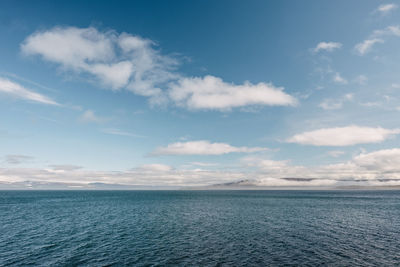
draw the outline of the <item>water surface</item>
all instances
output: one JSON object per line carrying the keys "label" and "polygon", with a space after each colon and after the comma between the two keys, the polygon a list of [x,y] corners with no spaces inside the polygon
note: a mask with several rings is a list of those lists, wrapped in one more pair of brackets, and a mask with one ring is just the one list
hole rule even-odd
{"label": "water surface", "polygon": [[321,265],[398,266],[400,262],[400,191],[0,191],[0,265],[80,266],[135,265],[201,265],[212,266],[245,265],[249,266],[266,265]]}

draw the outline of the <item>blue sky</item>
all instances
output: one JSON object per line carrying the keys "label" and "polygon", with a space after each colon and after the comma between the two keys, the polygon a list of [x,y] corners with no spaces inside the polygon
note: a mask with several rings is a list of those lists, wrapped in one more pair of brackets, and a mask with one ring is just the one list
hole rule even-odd
{"label": "blue sky", "polygon": [[[203,185],[249,179],[266,186],[306,186],[347,184],[398,185],[400,177],[400,149],[398,144],[400,101],[400,49],[400,3],[391,1],[189,1],[129,1],[114,3],[110,1],[71,1],[65,2],[43,1],[1,1],[0,6],[0,140],[0,182],[9,183],[29,181],[75,183],[103,182],[136,185]],[[303,181],[287,180],[293,178],[308,178]]]}

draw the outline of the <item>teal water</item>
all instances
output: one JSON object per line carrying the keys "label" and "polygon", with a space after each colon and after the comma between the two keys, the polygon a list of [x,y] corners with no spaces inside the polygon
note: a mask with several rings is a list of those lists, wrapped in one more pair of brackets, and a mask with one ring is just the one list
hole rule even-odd
{"label": "teal water", "polygon": [[400,191],[0,191],[0,266],[115,266],[126,265],[145,266],[154,265],[241,266],[281,266],[294,265],[311,266],[320,265],[343,266],[400,266]]}

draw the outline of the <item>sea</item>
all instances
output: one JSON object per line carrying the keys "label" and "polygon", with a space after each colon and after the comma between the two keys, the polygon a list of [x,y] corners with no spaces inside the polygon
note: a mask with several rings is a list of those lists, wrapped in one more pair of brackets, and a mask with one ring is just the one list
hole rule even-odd
{"label": "sea", "polygon": [[0,266],[321,266],[400,266],[400,191],[359,191],[355,190],[327,191],[190,191],[177,190],[173,191],[0,191]]}

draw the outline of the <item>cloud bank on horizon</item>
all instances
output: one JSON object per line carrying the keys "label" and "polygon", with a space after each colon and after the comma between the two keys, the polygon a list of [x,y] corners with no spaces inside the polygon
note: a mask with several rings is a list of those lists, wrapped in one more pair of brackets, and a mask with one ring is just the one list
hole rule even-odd
{"label": "cloud bank on horizon", "polygon": [[[369,3],[352,15],[340,4],[334,15],[343,17],[344,25],[307,11],[308,2],[301,11],[289,8],[287,13],[304,16],[303,22],[289,21],[296,29],[278,26],[282,18],[264,16],[264,12],[278,8],[278,3],[264,3],[258,12],[255,6],[250,5],[254,13],[247,22],[237,22],[235,14],[226,19],[231,23],[239,23],[242,27],[221,26],[213,28],[195,24],[196,32],[177,29],[170,24],[188,22],[186,17],[165,18],[165,33],[158,27],[148,26],[138,27],[140,20],[151,26],[152,19],[139,14],[123,27],[117,23],[112,29],[93,25],[92,21],[74,23],[73,17],[56,24],[43,16],[43,23],[36,22],[36,14],[22,18],[3,3],[5,9],[28,26],[13,29],[0,26],[0,34],[10,37],[0,47],[3,57],[0,64],[0,97],[3,119],[0,128],[0,138],[3,149],[0,162],[0,184],[24,184],[29,187],[29,182],[74,184],[102,183],[147,186],[201,186],[249,179],[259,186],[339,186],[345,185],[400,186],[400,153],[398,115],[400,109],[399,72],[400,66],[400,26],[397,3]],[[257,26],[276,25],[262,32]],[[209,20],[215,22],[220,17],[210,14]],[[97,19],[107,21],[97,9]],[[115,21],[122,20],[129,13],[123,13]],[[143,5],[143,9],[154,11],[154,7]],[[328,9],[329,3],[318,3]],[[339,30],[329,28],[336,23]],[[320,25],[312,21],[321,19]],[[278,35],[274,27],[283,33]],[[161,11],[160,18],[167,16]],[[303,34],[300,42],[298,32]],[[78,14],[84,11],[77,7]]]}

